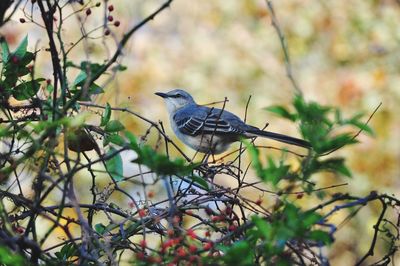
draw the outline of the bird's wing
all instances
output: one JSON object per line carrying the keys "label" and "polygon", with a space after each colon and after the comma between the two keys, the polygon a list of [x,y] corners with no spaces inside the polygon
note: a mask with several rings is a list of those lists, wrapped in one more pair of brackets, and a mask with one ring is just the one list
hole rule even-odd
{"label": "bird's wing", "polygon": [[232,124],[220,114],[215,112],[209,112],[206,116],[196,115],[190,115],[178,118],[174,117],[179,131],[185,134],[194,136],[201,134],[243,134],[242,130],[241,130],[236,127],[232,126]]}

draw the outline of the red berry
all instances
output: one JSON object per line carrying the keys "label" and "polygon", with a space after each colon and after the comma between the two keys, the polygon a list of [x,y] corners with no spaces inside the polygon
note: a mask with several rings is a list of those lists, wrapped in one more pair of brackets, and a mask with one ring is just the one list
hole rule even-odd
{"label": "red berry", "polygon": [[106,29],[104,33],[106,36],[110,35],[110,33],[111,33],[109,29]]}
{"label": "red berry", "polygon": [[229,232],[230,230],[231,232],[236,230],[236,226],[234,225],[230,225],[228,228]]}
{"label": "red berry", "polygon": [[196,261],[198,258],[199,257],[193,255],[189,257],[189,261],[192,262]]}
{"label": "red berry", "polygon": [[14,228],[14,231],[19,234],[23,234],[25,230],[23,227],[19,226],[18,226]]}
{"label": "red berry", "polygon": [[21,18],[19,19],[20,23],[25,23],[26,22],[24,18]]}
{"label": "red berry", "polygon": [[148,260],[151,264],[152,263],[161,264],[162,262],[162,258],[160,257],[149,257]]}
{"label": "red berry", "polygon": [[107,17],[108,21],[112,22],[114,20],[113,16],[110,15]]}
{"label": "red berry", "polygon": [[114,9],[113,5],[109,5],[108,8],[109,12],[112,12]]}
{"label": "red berry", "polygon": [[145,256],[146,255],[142,252],[138,252],[137,254],[136,252],[136,258],[139,260],[144,260]]}
{"label": "red berry", "polygon": [[147,247],[147,244],[145,240],[144,239],[140,241],[140,245],[143,249]]}
{"label": "red berry", "polygon": [[260,206],[262,203],[262,199],[258,199],[256,202],[256,204]]}
{"label": "red berry", "polygon": [[179,247],[177,251],[177,255],[180,257],[185,257],[187,254],[186,250],[182,247]]}
{"label": "red berry", "polygon": [[203,249],[206,250],[210,250],[212,248],[213,244],[212,242],[207,242],[203,244]]}
{"label": "red berry", "polygon": [[217,216],[213,216],[211,220],[213,221],[211,222],[217,222],[226,220],[225,219],[225,217],[221,215]]}
{"label": "red berry", "polygon": [[207,215],[212,215],[213,213],[213,212],[210,208],[206,208],[205,211]]}
{"label": "red berry", "polygon": [[303,193],[298,193],[296,197],[298,198],[296,199],[300,199],[305,195]]}
{"label": "red berry", "polygon": [[11,62],[15,64],[18,64],[19,62],[19,58],[16,56],[12,56],[11,58]]}
{"label": "red berry", "polygon": [[114,22],[114,26],[117,27],[121,26],[120,25],[120,20],[119,22],[118,20]]}
{"label": "red berry", "polygon": [[48,85],[51,84],[51,79],[47,79],[46,82]]}
{"label": "red berry", "polygon": [[175,245],[179,244],[182,240],[182,238],[180,237],[176,237],[178,238],[171,239],[174,245]]}
{"label": "red berry", "polygon": [[174,235],[174,231],[172,229],[168,229],[167,232],[167,233],[169,237],[173,237]]}
{"label": "red berry", "polygon": [[138,210],[139,217],[143,218],[144,217],[146,216],[146,211],[143,209],[139,209],[141,210]]}
{"label": "red berry", "polygon": [[196,233],[192,230],[194,229],[188,229],[187,231],[187,235],[194,239],[195,238],[197,237]]}
{"label": "red berry", "polygon": [[175,245],[175,239],[171,239],[167,240],[168,241],[162,243],[161,248],[162,251],[164,251],[168,248]]}
{"label": "red berry", "polygon": [[197,247],[194,245],[190,245],[189,248],[188,247],[190,253],[195,253],[197,251]]}
{"label": "red berry", "polygon": [[86,10],[86,14],[87,16],[91,15],[91,9],[89,8],[87,9]]}

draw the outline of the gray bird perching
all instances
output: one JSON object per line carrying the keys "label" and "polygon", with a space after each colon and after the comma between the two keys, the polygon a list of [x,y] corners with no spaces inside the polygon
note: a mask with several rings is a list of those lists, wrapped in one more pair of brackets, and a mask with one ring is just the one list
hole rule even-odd
{"label": "gray bird perching", "polygon": [[220,154],[229,148],[230,144],[244,138],[264,137],[289,144],[311,149],[310,143],[304,140],[276,133],[261,130],[255,126],[248,125],[235,115],[227,111],[220,109],[197,105],[190,94],[180,89],[176,89],[166,93],[158,92],[154,94],[164,98],[169,113],[171,125],[174,132],[181,141],[195,150],[204,153]]}

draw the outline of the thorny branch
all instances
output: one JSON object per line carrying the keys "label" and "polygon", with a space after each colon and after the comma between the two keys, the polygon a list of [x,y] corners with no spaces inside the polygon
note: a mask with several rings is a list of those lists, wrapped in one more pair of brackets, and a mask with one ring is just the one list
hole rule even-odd
{"label": "thorny branch", "polygon": [[[318,226],[330,229],[331,238],[340,229],[329,220],[335,213],[356,207],[360,209],[377,200],[382,204],[381,212],[373,228],[374,232],[369,249],[359,260],[358,266],[374,255],[384,224],[396,224],[387,219],[389,211],[399,212],[400,200],[387,194],[372,193],[364,198],[330,192],[348,184],[344,183],[305,190],[297,180],[293,182],[287,177],[288,185],[281,189],[269,189],[262,181],[248,182],[250,165],[242,157],[246,149],[240,144],[239,149],[220,157],[210,163],[206,161],[194,167],[191,174],[161,175],[130,158],[127,164],[138,168],[130,173],[119,172],[106,163],[124,157],[126,152],[135,153],[126,142],[111,150],[100,144],[112,135],[118,144],[119,138],[98,126],[83,124],[84,131],[96,144],[96,152],[84,150],[73,153],[69,151],[67,133],[76,129],[67,127],[69,122],[56,123],[66,117],[74,117],[79,105],[95,113],[99,111],[106,112],[107,107],[96,103],[80,101],[80,94],[67,100],[68,79],[66,67],[70,54],[63,46],[63,8],[58,1],[37,0],[38,5],[47,35],[53,68],[54,88],[51,107],[52,120],[45,119],[41,109],[39,115],[16,118],[17,113],[33,111],[42,107],[42,102],[33,101],[23,106],[0,106],[7,119],[1,118],[0,124],[8,126],[11,135],[1,141],[7,144],[7,152],[0,154],[0,180],[9,182],[0,188],[0,243],[27,256],[33,264],[60,262],[57,254],[61,254],[61,260],[77,264],[116,265],[122,261],[124,252],[151,263],[162,263],[161,257],[173,262],[175,258],[189,259],[189,255],[183,255],[182,251],[193,250],[194,262],[200,263],[200,255],[221,256],[218,245],[229,246],[244,240],[255,226],[250,217],[257,215],[267,222],[271,222],[278,218],[284,199],[299,198],[323,191],[327,194],[327,199],[308,211],[325,213]],[[148,125],[137,146],[143,147],[150,135],[157,135],[156,151],[163,142],[169,159],[175,151],[191,165],[194,161],[166,134],[162,123],[155,122],[129,108],[111,107],[110,111],[128,114],[131,121]],[[129,30],[118,43],[117,50],[97,71],[88,76],[84,86],[89,87],[108,70],[122,56],[125,45],[135,33],[172,4],[172,0],[165,2],[152,13]],[[296,265],[316,264],[323,265],[327,259],[317,249],[318,243],[304,242],[300,240],[284,242],[285,253]],[[276,17],[271,1],[267,1],[273,25],[279,37],[285,58],[286,72],[297,93],[302,93],[293,75],[287,43]],[[213,181],[217,174],[229,179],[237,179],[237,184],[230,187]],[[398,235],[385,231],[392,239],[392,250],[381,260],[387,260],[397,249]],[[303,161],[308,156],[285,150],[289,155]],[[26,191],[26,181],[33,183],[34,197]],[[54,14],[58,11],[60,20],[54,31]],[[42,132],[33,126],[45,122],[47,126]],[[161,244],[159,248],[145,243],[148,239]],[[93,31],[83,32],[79,41],[85,40]],[[40,226],[43,220],[51,225],[42,232]],[[275,147],[254,145],[254,147],[283,151]],[[86,4],[74,13],[85,12],[90,5]],[[250,97],[245,108],[244,120],[246,120]],[[59,143],[64,143],[64,153],[58,150]],[[257,255],[255,261],[262,264],[262,255]],[[160,184],[164,181],[168,196]],[[251,190],[253,195],[241,193],[246,190]],[[222,103],[224,108],[227,100],[210,104]],[[256,249],[262,249],[261,244],[257,244]],[[32,19],[32,23],[42,25]],[[75,42],[70,49],[77,47]],[[24,138],[20,141],[21,131]],[[360,135],[361,129],[354,137]]]}

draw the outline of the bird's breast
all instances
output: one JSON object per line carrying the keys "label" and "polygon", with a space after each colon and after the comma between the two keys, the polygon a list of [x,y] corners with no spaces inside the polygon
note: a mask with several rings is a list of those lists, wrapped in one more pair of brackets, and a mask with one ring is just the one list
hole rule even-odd
{"label": "bird's breast", "polygon": [[193,149],[202,153],[209,153],[218,154],[223,152],[227,150],[232,142],[227,139],[217,135],[206,134],[194,136],[186,135],[176,131],[176,134],[180,140]]}

